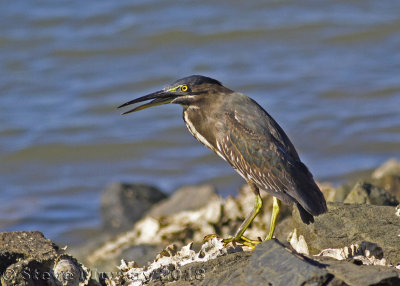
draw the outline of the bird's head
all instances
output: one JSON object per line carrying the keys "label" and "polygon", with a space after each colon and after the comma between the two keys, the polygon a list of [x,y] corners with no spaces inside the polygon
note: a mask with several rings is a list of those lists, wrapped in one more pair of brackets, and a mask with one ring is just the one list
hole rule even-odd
{"label": "bird's head", "polygon": [[118,107],[119,108],[145,101],[150,100],[150,102],[138,106],[121,114],[125,114],[164,104],[172,103],[184,105],[190,105],[191,102],[212,94],[222,91],[226,92],[230,90],[225,87],[217,80],[207,77],[199,75],[193,75],[178,80],[171,84],[166,86],[161,90],[135,99],[125,103]]}

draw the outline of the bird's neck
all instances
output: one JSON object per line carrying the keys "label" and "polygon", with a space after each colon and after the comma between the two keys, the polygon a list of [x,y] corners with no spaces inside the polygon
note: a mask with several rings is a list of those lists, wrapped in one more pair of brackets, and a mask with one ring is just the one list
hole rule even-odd
{"label": "bird's neck", "polygon": [[210,124],[201,109],[196,106],[190,106],[185,108],[184,109],[183,114],[183,118],[190,133],[200,142],[212,150],[214,150],[213,143],[215,139],[214,135],[210,132],[210,128],[206,126]]}

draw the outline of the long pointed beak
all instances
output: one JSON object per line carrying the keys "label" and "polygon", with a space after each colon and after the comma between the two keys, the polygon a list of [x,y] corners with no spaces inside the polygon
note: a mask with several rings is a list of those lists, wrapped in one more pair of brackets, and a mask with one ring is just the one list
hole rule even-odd
{"label": "long pointed beak", "polygon": [[130,105],[148,100],[155,99],[147,103],[136,107],[121,114],[122,115],[134,112],[148,108],[159,105],[167,104],[177,97],[177,95],[173,93],[161,90],[135,99],[118,106],[120,107],[117,108],[121,108]]}

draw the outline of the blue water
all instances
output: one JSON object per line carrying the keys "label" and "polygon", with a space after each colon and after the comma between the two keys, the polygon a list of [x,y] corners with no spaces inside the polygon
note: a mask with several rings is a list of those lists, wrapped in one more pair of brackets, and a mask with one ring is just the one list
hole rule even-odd
{"label": "blue water", "polygon": [[230,167],[193,138],[185,128],[179,106],[164,106],[121,117],[115,107],[134,98],[159,89],[164,85],[187,75],[202,74],[216,78],[232,89],[245,93],[255,99],[280,123],[294,143],[303,159],[318,180],[339,183],[347,179],[361,176],[391,157],[400,157],[400,1],[310,1],[301,4],[296,1],[237,1],[222,3],[211,1],[46,1],[10,1],[0,3],[0,229],[4,231],[33,229],[42,231],[47,237],[67,243],[66,237],[80,241],[79,230],[98,228],[101,222],[99,210],[101,191],[113,181],[139,182],[153,184],[170,193],[183,184],[213,183],[223,195],[234,194],[243,181]]}

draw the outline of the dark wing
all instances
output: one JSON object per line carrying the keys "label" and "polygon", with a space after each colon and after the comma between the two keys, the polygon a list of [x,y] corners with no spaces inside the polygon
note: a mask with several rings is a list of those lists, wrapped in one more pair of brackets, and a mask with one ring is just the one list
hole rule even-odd
{"label": "dark wing", "polygon": [[[242,104],[236,104],[236,110],[225,111],[224,124],[218,127],[224,129],[217,133],[223,138],[218,138],[218,149],[229,163],[247,180],[254,182],[259,187],[270,193],[286,203],[296,203],[301,206],[312,215],[317,215],[326,211],[326,204],[322,194],[315,183],[311,174],[306,167],[300,160],[296,151],[287,136],[278,124],[273,120],[271,116],[256,103],[248,97],[241,97],[240,101],[248,100]],[[252,108],[249,109],[249,103]]]}

